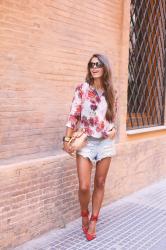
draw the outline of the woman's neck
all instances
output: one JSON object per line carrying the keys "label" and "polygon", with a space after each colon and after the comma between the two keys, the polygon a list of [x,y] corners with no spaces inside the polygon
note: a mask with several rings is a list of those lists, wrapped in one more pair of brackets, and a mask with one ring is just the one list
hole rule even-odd
{"label": "woman's neck", "polygon": [[98,79],[94,79],[93,86],[97,89],[103,89],[103,85],[101,79],[102,78],[96,78]]}

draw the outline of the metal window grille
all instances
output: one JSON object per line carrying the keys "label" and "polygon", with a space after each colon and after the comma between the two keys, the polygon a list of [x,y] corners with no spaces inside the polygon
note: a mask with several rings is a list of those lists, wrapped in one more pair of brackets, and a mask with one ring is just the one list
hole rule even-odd
{"label": "metal window grille", "polygon": [[166,82],[166,0],[131,0],[130,18],[130,35],[129,58],[129,69],[128,92],[128,102],[127,129],[132,129],[155,126],[164,125],[165,90]]}

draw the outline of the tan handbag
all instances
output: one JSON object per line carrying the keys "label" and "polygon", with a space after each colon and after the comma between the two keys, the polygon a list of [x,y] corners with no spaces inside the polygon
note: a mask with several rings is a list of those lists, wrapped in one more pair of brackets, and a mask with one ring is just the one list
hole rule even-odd
{"label": "tan handbag", "polygon": [[86,145],[87,141],[87,135],[84,130],[80,130],[80,131],[75,132],[69,142],[69,143],[75,151],[79,150]]}

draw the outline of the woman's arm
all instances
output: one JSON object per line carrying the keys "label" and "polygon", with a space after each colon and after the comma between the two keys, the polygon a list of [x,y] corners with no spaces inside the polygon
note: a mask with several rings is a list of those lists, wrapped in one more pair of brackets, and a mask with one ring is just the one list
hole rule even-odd
{"label": "woman's arm", "polygon": [[74,130],[72,128],[68,127],[66,127],[66,132],[64,137],[63,138],[63,149],[68,153],[71,155],[74,151],[70,145],[69,142],[73,134]]}
{"label": "woman's arm", "polygon": [[72,154],[74,151],[70,145],[69,142],[74,132],[76,131],[78,122],[79,122],[81,115],[81,111],[82,93],[82,84],[75,89],[75,91],[74,96],[72,102],[70,111],[68,119],[66,126],[66,130],[65,135],[63,138],[63,148],[67,153]]}
{"label": "woman's arm", "polygon": [[109,138],[112,139],[116,136],[117,132],[117,128],[118,122],[117,123],[118,118],[117,120],[118,106],[118,98],[117,91],[115,91],[115,95],[114,110],[114,117],[113,122],[114,126],[113,126],[111,130],[110,128],[109,134]]}
{"label": "woman's arm", "polygon": [[[82,90],[82,84],[78,86],[77,86],[75,90],[74,96],[72,102],[70,111],[68,119],[66,126],[73,129],[74,130],[78,129],[77,128],[78,122],[80,121],[81,117],[82,100],[83,91]],[[68,133],[72,132],[69,129]]]}

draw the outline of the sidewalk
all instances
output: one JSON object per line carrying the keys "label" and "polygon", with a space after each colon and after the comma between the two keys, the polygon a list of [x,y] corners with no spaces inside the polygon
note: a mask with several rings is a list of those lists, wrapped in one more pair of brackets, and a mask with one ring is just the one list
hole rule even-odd
{"label": "sidewalk", "polygon": [[78,219],[71,223],[64,229],[54,230],[36,239],[14,249],[17,250],[99,250],[97,249],[104,250],[166,250],[166,179],[165,179],[129,196],[119,200],[108,206],[101,209],[100,218],[97,225],[97,237],[95,240],[88,242],[83,234],[81,230],[81,219]]}

